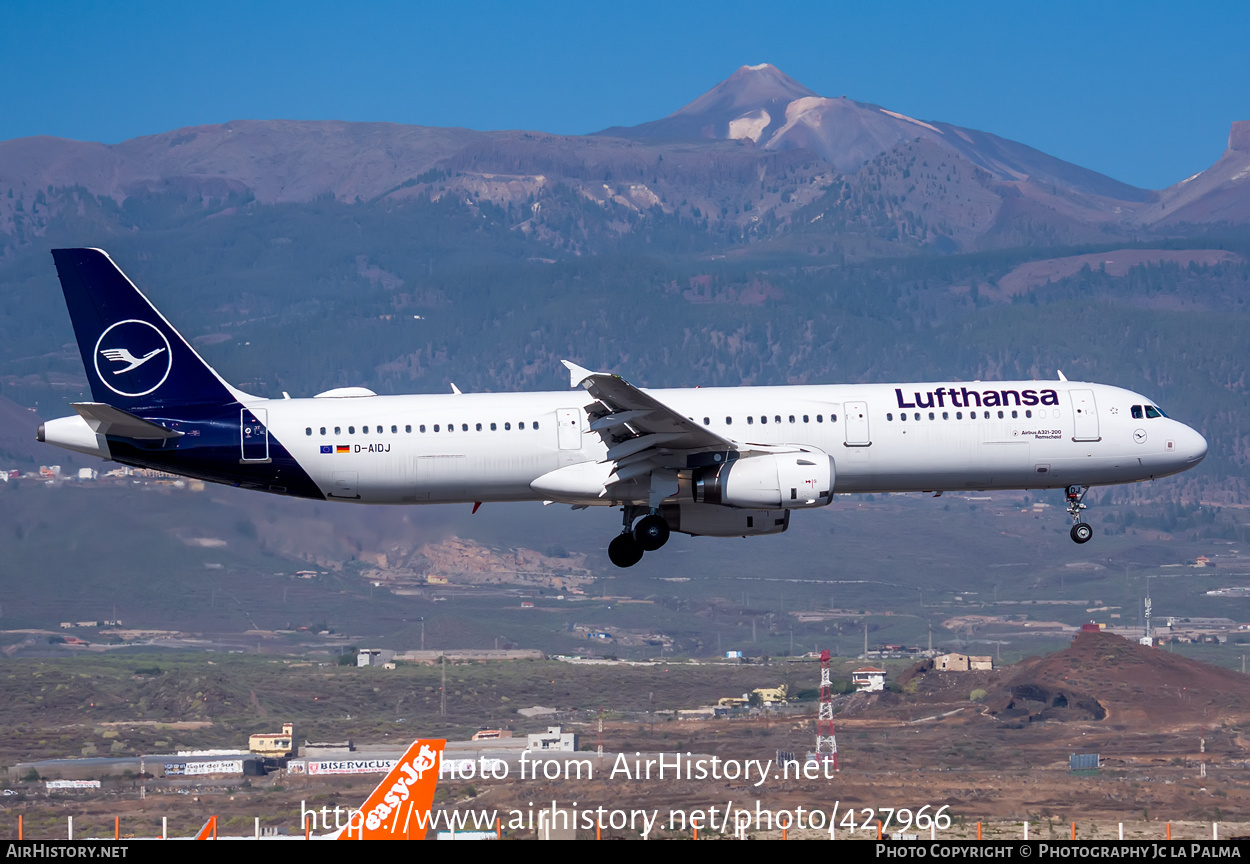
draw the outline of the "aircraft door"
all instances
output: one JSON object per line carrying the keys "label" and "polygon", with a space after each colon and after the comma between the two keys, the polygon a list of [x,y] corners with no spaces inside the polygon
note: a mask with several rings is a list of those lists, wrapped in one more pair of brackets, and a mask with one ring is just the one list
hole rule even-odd
{"label": "aircraft door", "polygon": [[581,450],[581,442],[580,411],[576,409],[567,409],[557,409],[558,446],[560,450]]}
{"label": "aircraft door", "polygon": [[244,408],[241,412],[240,425],[241,447],[241,462],[269,462],[267,427],[267,410],[262,408],[252,410]]}
{"label": "aircraft door", "polygon": [[866,447],[871,445],[868,411],[866,401],[845,402],[843,408],[845,423],[845,446],[850,447]]}
{"label": "aircraft door", "polygon": [[1073,441],[1100,441],[1099,422],[1093,390],[1072,390],[1069,394],[1071,399],[1074,417],[1074,430]]}

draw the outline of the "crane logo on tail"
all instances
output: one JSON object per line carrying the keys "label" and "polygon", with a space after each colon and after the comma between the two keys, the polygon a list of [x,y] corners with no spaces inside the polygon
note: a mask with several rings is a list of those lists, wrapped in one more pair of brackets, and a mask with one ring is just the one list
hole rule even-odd
{"label": "crane logo on tail", "polygon": [[[140,397],[152,393],[164,383],[171,371],[172,361],[169,341],[161,331],[149,322],[135,319],[127,319],[113,324],[104,331],[97,342],[95,354],[95,371],[100,381],[113,392],[126,397]],[[112,364],[120,364],[101,368],[101,359]]]}

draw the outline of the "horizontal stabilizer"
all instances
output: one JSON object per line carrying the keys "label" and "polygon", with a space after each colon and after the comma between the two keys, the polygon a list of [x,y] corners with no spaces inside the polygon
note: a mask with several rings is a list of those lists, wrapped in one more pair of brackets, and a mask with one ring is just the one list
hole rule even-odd
{"label": "horizontal stabilizer", "polygon": [[183,434],[120,409],[103,403],[73,403],[71,407],[84,419],[94,432],[103,435],[145,440],[171,439],[179,437]]}

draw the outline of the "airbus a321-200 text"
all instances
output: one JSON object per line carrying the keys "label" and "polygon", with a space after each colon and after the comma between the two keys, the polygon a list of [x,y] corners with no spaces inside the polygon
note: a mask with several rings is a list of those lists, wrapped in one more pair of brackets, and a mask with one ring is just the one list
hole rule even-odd
{"label": "airbus a321-200 text", "polygon": [[45,422],[38,440],[80,453],[223,484],[309,499],[375,504],[538,501],[622,508],[623,528],[607,547],[612,563],[627,568],[664,545],[672,532],[721,537],[774,534],[787,530],[792,511],[825,507],[836,493],[1065,488],[1073,541],[1087,543],[1094,531],[1081,517],[1088,487],[1148,480],[1188,470],[1205,458],[1208,444],[1197,431],[1168,417],[1150,398],[1117,387],[1065,380],[1051,381],[786,386],[644,390],[611,373],[593,372],[566,361],[573,390],[554,392],[382,396],[360,387],[334,389],[311,398],[270,399],[249,395],[223,381],[102,250],[83,248],[52,251],[95,402],[73,404],[76,415]]}

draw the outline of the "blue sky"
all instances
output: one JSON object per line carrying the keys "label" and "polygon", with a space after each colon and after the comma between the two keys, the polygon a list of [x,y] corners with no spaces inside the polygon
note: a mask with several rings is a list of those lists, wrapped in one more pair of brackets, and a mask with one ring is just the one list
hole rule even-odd
{"label": "blue sky", "polygon": [[367,120],[480,129],[523,128],[561,133],[581,133],[656,119],[679,108],[745,64],[769,62],[823,96],[845,95],[925,119],[946,121],[999,134],[1136,185],[1160,189],[1211,165],[1225,148],[1229,124],[1250,115],[1250,3],[1044,3],[632,2],[620,4],[525,2],[394,3],[82,2],[7,0],[0,7],[0,140],[42,134],[110,143],[180,127],[247,118]]}

